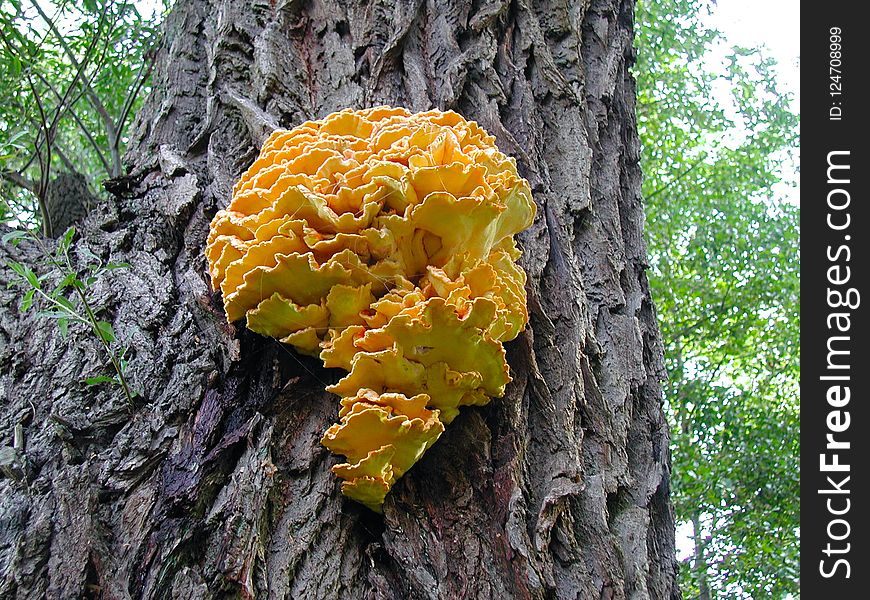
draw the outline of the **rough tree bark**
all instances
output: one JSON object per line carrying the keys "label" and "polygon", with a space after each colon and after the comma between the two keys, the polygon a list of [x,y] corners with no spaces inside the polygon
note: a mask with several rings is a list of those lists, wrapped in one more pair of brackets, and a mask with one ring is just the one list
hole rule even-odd
{"label": "rough tree bark", "polygon": [[[0,383],[3,443],[9,447],[17,424],[26,443],[0,480],[0,598],[209,598],[213,597],[446,599],[463,598],[677,599],[667,431],[661,407],[662,349],[644,271],[646,266],[634,102],[631,0],[501,1],[180,0],[167,21],[152,92],[138,118],[127,159],[129,175],[106,184],[114,199],[90,215],[75,248],[133,265],[102,278],[95,289],[118,336],[132,348],[128,376],[141,395],[131,413],[117,388],[84,386],[81,376],[111,372],[93,337],[81,328],[62,340],[52,322],[18,315],[16,289],[4,290],[8,272],[0,274]],[[209,292],[202,251],[210,219],[229,199],[231,186],[273,126],[293,126],[341,108],[379,104],[456,110],[493,132],[501,149],[516,157],[540,207],[534,226],[520,236],[529,283],[530,328],[507,348],[513,379],[505,397],[481,408],[464,409],[433,449],[395,486],[380,517],[341,497],[330,467],[337,459],[319,445],[320,433],[336,419],[338,402],[322,388],[342,376],[267,339],[224,324],[219,298]]]}

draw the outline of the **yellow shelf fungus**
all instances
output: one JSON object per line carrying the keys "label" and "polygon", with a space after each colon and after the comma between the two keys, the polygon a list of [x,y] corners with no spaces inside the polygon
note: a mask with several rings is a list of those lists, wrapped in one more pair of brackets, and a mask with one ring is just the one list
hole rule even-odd
{"label": "yellow shelf fungus", "polygon": [[528,182],[517,174],[515,160],[497,150],[494,137],[453,111],[412,114],[401,108],[380,107],[361,111],[344,110],[288,130],[276,130],[265,143],[258,158],[236,184],[230,205],[214,217],[205,250],[213,287],[221,290],[229,322],[245,318],[250,330],[276,338],[349,373],[328,390],[341,397],[340,420],[325,433],[321,443],[348,461],[332,468],[343,480],[342,493],[379,512],[392,485],[432,446],[463,405],[481,405],[503,394],[510,377],[502,343],[515,338],[528,323],[524,272],[516,263],[520,253],[512,236],[530,226],[536,213]]}

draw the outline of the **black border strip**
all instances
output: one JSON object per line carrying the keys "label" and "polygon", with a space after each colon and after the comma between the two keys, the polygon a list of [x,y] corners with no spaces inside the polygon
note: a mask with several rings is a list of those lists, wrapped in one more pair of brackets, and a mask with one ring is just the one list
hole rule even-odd
{"label": "black border strip", "polygon": [[870,261],[867,181],[870,176],[867,151],[868,122],[867,59],[865,21],[857,14],[861,3],[834,2],[808,5],[801,24],[801,225],[802,229],[801,268],[801,589],[806,598],[866,598],[870,573],[867,560],[869,542],[866,521],[870,475],[868,468],[870,429],[867,386],[870,368],[866,363],[867,316],[870,293],[867,284]]}

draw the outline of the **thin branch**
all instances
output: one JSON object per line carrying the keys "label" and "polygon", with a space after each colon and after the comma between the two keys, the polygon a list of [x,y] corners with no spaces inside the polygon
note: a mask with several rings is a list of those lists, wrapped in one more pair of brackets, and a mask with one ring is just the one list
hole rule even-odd
{"label": "thin branch", "polygon": [[[143,85],[150,75],[156,60],[157,52],[155,48],[154,51],[146,51],[143,58],[143,62],[137,75],[136,79],[127,94],[116,126],[119,133],[123,131],[125,126],[126,121],[132,109],[133,104],[138,96]],[[115,145],[117,149],[120,138],[120,134],[115,141]]]}
{"label": "thin branch", "polygon": [[[30,88],[36,102],[43,128],[41,131],[47,131],[47,121],[42,104],[38,97],[28,68],[25,73]],[[4,29],[0,28],[0,39],[6,47],[9,53],[13,56],[19,56],[21,53],[11,43],[8,38]],[[27,161],[22,171],[30,166],[35,159],[38,159],[41,168],[43,164],[43,158],[40,144],[36,143],[34,155]],[[42,177],[39,183],[34,183],[34,188],[31,190],[36,194],[39,203],[40,211],[43,216],[47,215],[40,196],[42,189]]]}
{"label": "thin branch", "polygon": [[[692,331],[701,325],[711,320],[715,317],[726,313],[726,303],[734,287],[733,283],[729,283],[722,296],[717,309],[706,311],[703,315],[690,324],[684,326],[675,334],[678,338],[682,338],[688,335]],[[715,337],[717,339],[721,337],[717,330]]]}
{"label": "thin branch", "polygon": [[[30,0],[33,6],[55,36],[74,68],[79,68],[79,63],[64,37],[57,28],[52,18],[47,15],[36,0]],[[114,132],[114,123],[105,106],[88,82],[85,90],[88,97],[94,108],[100,116],[108,132]],[[106,3],[97,28],[98,32],[103,19],[106,13],[107,4]]]}
{"label": "thin branch", "polygon": [[64,164],[64,165],[69,171],[73,173],[77,173],[78,171],[75,166],[66,154],[66,153],[61,150],[56,141],[53,146],[53,151]]}
{"label": "thin branch", "polygon": [[[115,177],[121,174],[121,163],[120,154],[117,147],[119,135],[119,131],[116,127],[114,121],[103,103],[91,85],[93,76],[86,81],[82,80],[85,92],[90,102],[101,118],[105,129],[112,161],[111,176]],[[79,63],[71,49],[51,18],[42,9],[36,0],[30,0],[32,4],[58,40],[61,47],[73,66],[79,68]],[[103,51],[103,60],[109,45],[110,35],[117,24],[122,11],[119,11],[112,23],[106,36]],[[101,31],[108,12],[109,2],[103,3],[103,5],[96,31]],[[92,42],[85,55],[85,61],[90,60],[90,55],[100,35],[94,35]]]}
{"label": "thin branch", "polygon": [[[57,126],[63,115],[72,105],[70,98],[78,83],[82,81],[85,91],[89,90],[93,93],[90,83],[94,75],[87,79],[83,76],[99,40],[99,36],[94,36],[87,48],[82,61],[77,61],[52,21],[44,12],[35,0],[31,1],[49,25],[54,34],[58,37],[76,70],[73,80],[62,95],[50,121],[45,106],[33,80],[31,64],[25,71],[26,79],[38,111],[41,130],[35,141],[35,158],[39,160],[40,172],[39,182],[35,191],[42,219],[44,235],[48,235],[53,231],[50,215],[45,204],[45,198],[50,178],[52,152]],[[108,13],[108,4],[104,4],[96,31],[101,30]],[[9,42],[4,32],[0,31],[0,36],[9,51],[16,55],[20,54]],[[41,134],[46,142],[44,150],[39,138]],[[28,167],[33,161],[32,157],[28,163]]]}
{"label": "thin branch", "polygon": [[700,166],[707,157],[707,153],[705,151],[698,159],[698,160],[689,167],[680,173],[673,179],[664,185],[654,191],[645,197],[643,201],[647,202],[661,193],[665,191],[695,170],[699,166]]}
{"label": "thin branch", "polygon": [[[78,115],[73,108],[78,98],[71,103],[67,110],[96,153],[108,176],[112,177],[112,169],[98,144],[87,127]],[[42,81],[55,96],[59,100],[63,100],[60,94],[47,78],[36,72],[37,77]]]}
{"label": "thin branch", "polygon": [[[107,139],[112,163],[111,176],[116,177],[120,176],[122,171],[121,159],[119,146],[122,127],[122,122],[120,119],[111,130],[107,130]],[[102,54],[93,75],[91,81],[103,66],[109,49],[111,39],[111,35],[121,20],[126,9],[131,7],[127,2],[123,2],[120,8],[114,16],[112,23],[108,27],[103,48]],[[105,2],[100,19],[100,24],[108,13],[109,2]]]}
{"label": "thin branch", "polygon": [[[75,74],[71,82],[60,99],[54,115],[52,126],[55,127],[62,117],[65,112],[74,105],[81,96],[82,92],[79,92],[74,101],[69,101],[78,83],[82,82],[85,93],[91,88],[90,84],[96,74],[96,70],[85,80],[84,73],[90,63],[92,62],[91,57],[99,39],[98,36],[94,36],[86,50],[84,57],[81,63],[74,63],[76,70]],[[106,14],[104,11],[96,28],[99,30]]]}
{"label": "thin branch", "polygon": [[0,178],[1,178],[19,187],[27,190],[35,194],[36,192],[36,184],[21,173],[16,171],[0,171]]}
{"label": "thin branch", "polygon": [[44,157],[39,143],[35,144],[40,168],[40,176],[36,194],[37,199],[41,214],[43,227],[43,235],[50,235],[52,228],[49,212],[45,203],[45,198],[50,170],[51,156],[51,144],[53,135],[52,128],[49,127],[44,107],[28,70],[26,76],[28,83],[38,108],[41,124],[41,133],[45,136],[46,142],[46,151]]}

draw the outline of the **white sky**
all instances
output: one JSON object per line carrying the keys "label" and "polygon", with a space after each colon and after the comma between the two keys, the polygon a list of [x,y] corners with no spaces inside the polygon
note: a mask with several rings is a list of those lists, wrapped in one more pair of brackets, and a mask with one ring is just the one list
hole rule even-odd
{"label": "white sky", "polygon": [[[759,47],[764,49],[765,55],[775,59],[779,65],[777,69],[779,90],[792,96],[791,108],[800,114],[800,18],[799,3],[793,0],[719,0],[712,13],[705,20],[707,24],[723,33],[728,47],[738,45],[752,48]],[[795,151],[792,157],[792,163],[782,170],[782,182],[773,187],[774,200],[782,200],[799,206],[799,179],[798,166],[799,152]],[[715,57],[725,57],[724,47],[713,53]],[[727,105],[728,99],[724,98],[722,103]]]}
{"label": "white sky", "polygon": [[799,29],[800,22],[799,5],[796,1],[780,0],[719,0],[712,15],[707,19],[707,23],[723,32],[729,44],[751,47],[766,47],[768,55],[776,59],[779,64],[780,81],[784,90],[793,94],[796,101],[795,108],[799,109],[799,64],[800,44]]}

